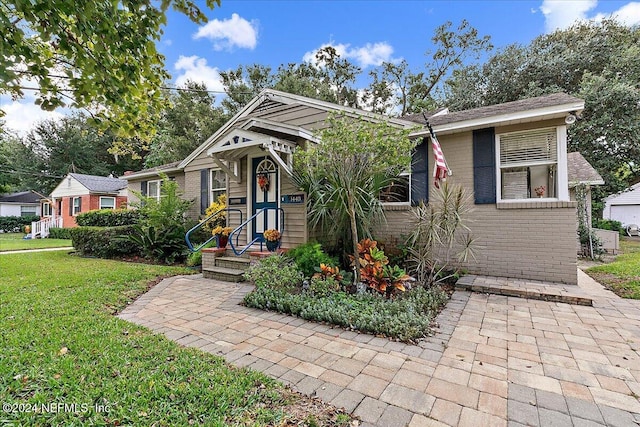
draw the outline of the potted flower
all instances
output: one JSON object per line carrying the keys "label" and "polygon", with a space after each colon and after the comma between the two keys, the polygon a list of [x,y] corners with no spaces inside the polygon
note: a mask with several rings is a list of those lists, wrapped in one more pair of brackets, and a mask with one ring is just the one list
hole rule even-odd
{"label": "potted flower", "polygon": [[271,252],[277,250],[280,245],[281,234],[278,230],[274,229],[266,229],[263,234],[266,243],[267,249]]}
{"label": "potted flower", "polygon": [[217,240],[217,248],[225,248],[228,242],[229,234],[233,231],[233,227],[227,227],[217,226],[212,229],[212,235],[216,236]]}
{"label": "potted flower", "polygon": [[536,192],[537,197],[541,198],[544,196],[546,189],[546,187],[544,186],[541,186],[534,188],[535,194]]}
{"label": "potted flower", "polygon": [[258,185],[262,191],[269,191],[270,181],[268,174],[264,173],[260,173],[257,177],[257,181]]}

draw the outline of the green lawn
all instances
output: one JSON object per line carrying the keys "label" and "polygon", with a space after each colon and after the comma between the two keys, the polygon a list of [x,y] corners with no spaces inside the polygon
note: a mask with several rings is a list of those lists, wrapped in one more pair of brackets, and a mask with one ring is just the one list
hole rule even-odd
{"label": "green lawn", "polygon": [[621,238],[621,254],[617,256],[614,262],[595,267],[589,268],[586,272],[596,280],[622,297],[634,299],[640,299],[640,239],[625,238]]}
{"label": "green lawn", "polygon": [[[262,374],[229,366],[222,359],[195,349],[184,348],[146,329],[119,319],[114,314],[147,289],[149,283],[158,276],[186,273],[180,268],[82,258],[59,252],[0,255],[0,403],[4,404],[0,417],[0,425],[149,425],[162,426],[185,425],[313,425],[309,419],[317,420],[317,425],[349,425],[349,417],[291,392]],[[28,412],[36,405],[47,405],[38,413]]]}
{"label": "green lawn", "polygon": [[25,233],[2,233],[0,236],[0,251],[10,251],[30,249],[57,248],[55,247],[72,247],[71,240],[61,239],[33,239],[23,240]]}

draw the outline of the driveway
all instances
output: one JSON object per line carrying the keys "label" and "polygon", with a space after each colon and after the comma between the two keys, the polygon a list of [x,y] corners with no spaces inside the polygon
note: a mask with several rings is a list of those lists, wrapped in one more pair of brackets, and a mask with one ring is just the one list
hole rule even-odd
{"label": "driveway", "polygon": [[[120,317],[159,332],[181,344],[222,356],[230,363],[264,372],[303,393],[313,395],[359,416],[365,426],[604,426],[637,427],[640,423],[640,301],[622,300],[579,271],[579,286],[560,286],[571,302],[578,295],[592,299],[593,306],[544,301],[544,289],[552,289],[558,285],[480,277],[474,283],[486,291],[502,289],[504,295],[457,290],[438,317],[438,333],[415,346],[302,320],[294,317],[247,308],[238,304],[252,286],[205,279],[200,276],[180,276],[164,280],[122,312]],[[506,295],[524,295],[528,298]]]}

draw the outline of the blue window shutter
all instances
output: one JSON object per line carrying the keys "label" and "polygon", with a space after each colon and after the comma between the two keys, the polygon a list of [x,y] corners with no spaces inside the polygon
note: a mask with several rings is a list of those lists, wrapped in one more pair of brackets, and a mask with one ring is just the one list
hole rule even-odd
{"label": "blue window shutter", "polygon": [[474,196],[476,204],[496,204],[496,175],[495,152],[495,128],[487,128],[473,131],[473,157],[474,179]]}
{"label": "blue window shutter", "polygon": [[143,181],[142,180],[140,189],[142,196],[147,196],[147,181]]}
{"label": "blue window shutter", "polygon": [[415,149],[412,156],[411,173],[411,205],[416,206],[422,201],[426,204],[429,200],[429,174],[428,170],[429,148],[429,139],[425,137],[419,145]]}
{"label": "blue window shutter", "polygon": [[200,169],[200,208],[201,214],[204,214],[209,205],[208,195],[209,185],[209,169]]}

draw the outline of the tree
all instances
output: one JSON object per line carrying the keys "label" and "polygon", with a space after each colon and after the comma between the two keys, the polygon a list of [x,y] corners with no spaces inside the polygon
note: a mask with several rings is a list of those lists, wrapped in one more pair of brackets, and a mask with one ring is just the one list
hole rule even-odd
{"label": "tree", "polygon": [[[364,117],[353,118],[341,114],[328,117],[328,126],[319,133],[321,143],[309,146],[306,150],[297,152],[294,161],[294,179],[299,186],[306,191],[309,201],[308,219],[312,227],[319,226],[328,230],[331,235],[346,235],[351,244],[351,253],[356,261],[358,258],[358,243],[361,236],[371,237],[371,232],[384,218],[384,213],[379,197],[380,191],[409,167],[411,160],[411,152],[415,145],[408,137],[409,130],[396,128],[384,122],[373,123]],[[356,268],[356,277],[360,282],[360,271]]]}
{"label": "tree", "polygon": [[271,67],[254,64],[255,65],[240,66],[235,70],[231,70],[220,73],[227,96],[222,102],[223,107],[229,115],[233,115],[241,109],[264,89],[273,87],[274,79],[271,71]]}
{"label": "tree", "polygon": [[355,83],[356,77],[362,72],[361,68],[351,63],[346,59],[341,57],[337,51],[333,46],[327,46],[318,50],[315,56],[316,64],[318,67],[322,68],[325,74],[324,81],[335,92],[335,103],[354,107],[358,107],[358,102],[357,91],[350,86]]}
{"label": "tree", "polygon": [[229,117],[222,108],[215,105],[215,96],[207,92],[205,84],[188,81],[184,86],[168,92],[166,96],[170,103],[162,110],[157,132],[154,136],[149,147],[149,151],[144,160],[145,167],[152,167],[182,160],[186,157],[225,123]]}
{"label": "tree", "polygon": [[[484,66],[471,66],[455,72],[447,82],[449,107],[459,109],[511,101],[562,91],[585,99],[585,108],[581,119],[569,129],[568,142],[569,150],[579,151],[599,172],[605,180],[605,186],[594,189],[594,197],[601,200],[607,195],[626,187],[640,179],[639,153],[640,136],[640,26],[628,27],[609,19],[598,22],[581,22],[571,27],[538,37],[528,46],[510,46],[492,57]],[[597,200],[593,209],[603,206]],[[594,210],[594,219],[601,214]]]}
{"label": "tree", "polygon": [[[155,43],[161,36],[169,6],[184,14],[195,23],[203,23],[208,20],[194,0],[166,0],[159,2],[148,0],[125,1],[113,0],[90,0],[79,2],[71,2],[64,0],[40,0],[26,1],[11,0],[0,3],[0,25],[3,29],[3,36],[0,40],[0,93],[7,93],[18,99],[24,95],[25,78],[38,88],[36,103],[46,110],[66,106],[95,110],[93,118],[115,132],[128,137],[137,136],[143,140],[152,134],[154,121],[163,102],[160,87],[169,77],[164,68],[164,57],[157,51]],[[220,0],[206,0],[208,8],[219,6]]]}

